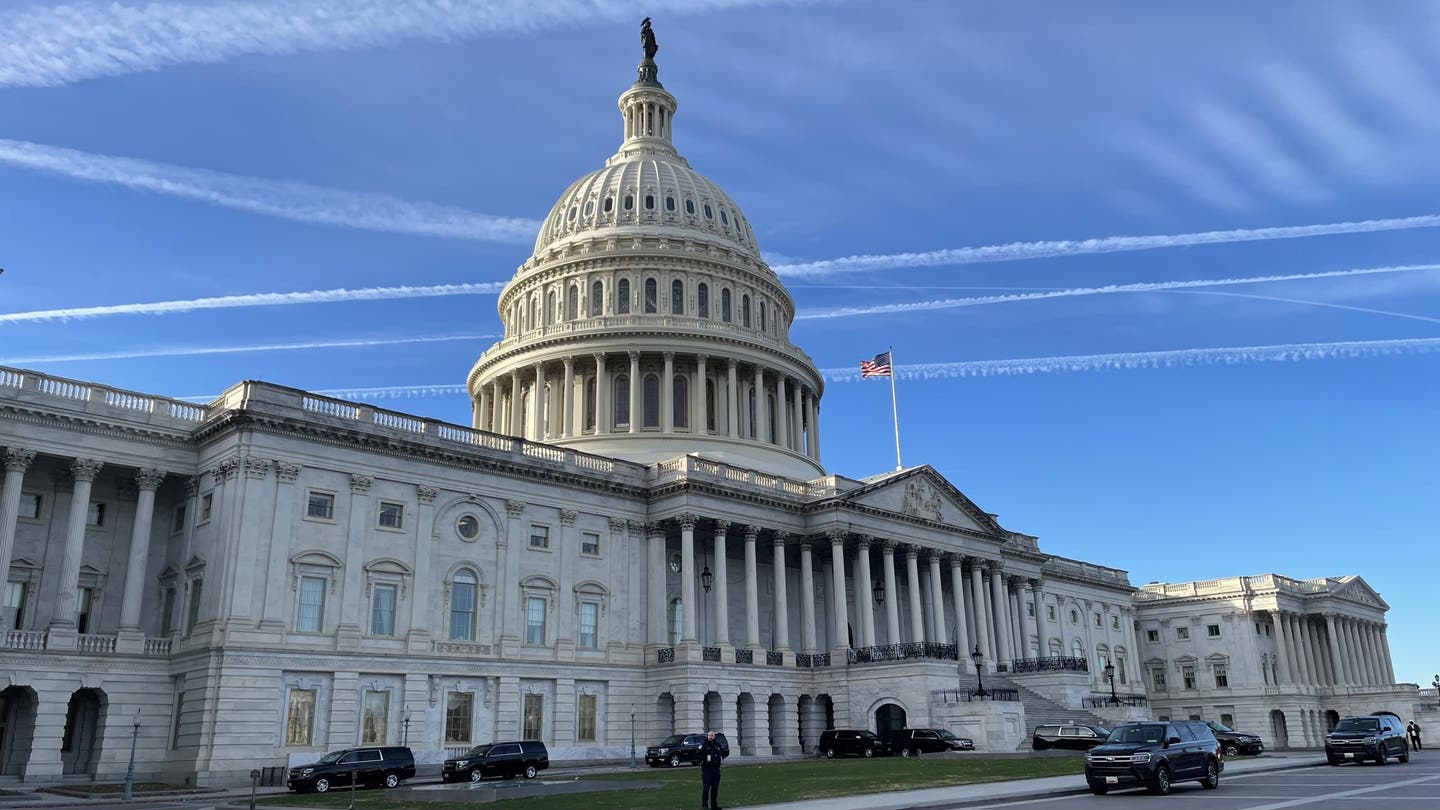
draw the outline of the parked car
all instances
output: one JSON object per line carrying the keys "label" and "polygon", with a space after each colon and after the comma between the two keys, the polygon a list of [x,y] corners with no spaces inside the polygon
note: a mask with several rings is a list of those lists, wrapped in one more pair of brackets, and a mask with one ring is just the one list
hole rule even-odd
{"label": "parked car", "polygon": [[1222,723],[1208,720],[1207,724],[1216,738],[1220,742],[1222,753],[1227,756],[1235,756],[1240,754],[1253,755],[1263,754],[1264,748],[1263,741],[1259,736],[1235,731]]}
{"label": "parked car", "polygon": [[945,729],[915,729],[905,728],[891,733],[888,741],[891,750],[898,753],[903,757],[912,757],[927,753],[934,753],[950,751],[974,751],[974,743],[972,739],[959,737]]}
{"label": "parked car", "polygon": [[1326,759],[1333,767],[1347,761],[1372,760],[1381,765],[1386,764],[1389,757],[1394,757],[1402,763],[1409,763],[1409,743],[1403,726],[1398,717],[1387,712],[1368,716],[1342,718],[1326,737],[1325,746]]}
{"label": "parked car", "polygon": [[1032,749],[1037,751],[1050,749],[1089,750],[1105,742],[1111,731],[1103,726],[1076,724],[1037,725],[1032,736]]}
{"label": "parked car", "polygon": [[442,782],[467,781],[477,782],[490,777],[512,779],[522,775],[527,779],[534,779],[539,772],[549,768],[548,751],[543,742],[532,740],[499,742],[477,745],[459,757],[447,759],[442,766]]}
{"label": "parked car", "polygon": [[413,777],[416,769],[413,752],[407,747],[371,746],[344,749],[328,753],[314,763],[288,769],[287,785],[292,791],[326,793],[333,787],[350,785],[353,777],[357,785],[382,785],[389,788],[397,787],[401,780]]}
{"label": "parked car", "polygon": [[1199,721],[1126,723],[1114,729],[1104,743],[1085,754],[1085,776],[1092,794],[1103,795],[1112,789],[1135,786],[1147,786],[1154,794],[1168,794],[1176,781],[1198,780],[1205,789],[1217,789],[1224,764],[1220,757],[1220,745],[1207,724]]}
{"label": "parked car", "polygon": [[856,755],[868,758],[890,754],[890,745],[875,733],[868,730],[830,729],[823,732],[819,740],[818,749],[826,758],[834,758],[838,756]]}
{"label": "parked car", "polygon": [[[676,734],[667,738],[657,745],[646,748],[646,763],[652,767],[668,766],[677,767],[682,764],[699,764],[699,748],[706,738],[706,734],[692,734],[680,735]],[[725,734],[716,732],[716,742],[721,748],[723,757],[728,757],[731,752]]]}

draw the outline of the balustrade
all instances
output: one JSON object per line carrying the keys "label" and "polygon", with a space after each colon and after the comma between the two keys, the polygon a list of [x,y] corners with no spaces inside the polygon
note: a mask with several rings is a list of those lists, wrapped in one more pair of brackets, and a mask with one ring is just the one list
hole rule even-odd
{"label": "balustrade", "polygon": [[1104,708],[1111,706],[1148,707],[1148,700],[1145,695],[1130,694],[1116,695],[1114,702],[1109,695],[1093,695],[1082,699],[1082,707],[1087,709],[1098,708]]}
{"label": "balustrade", "polygon": [[973,702],[986,700],[1020,702],[1019,692],[1016,688],[984,689],[984,694],[980,694],[978,689],[932,690],[931,695],[931,703],[950,703]]}
{"label": "balustrade", "polygon": [[1018,673],[1049,671],[1068,671],[1089,672],[1089,661],[1084,658],[1055,656],[1037,658],[1017,659],[1011,662],[1011,672]]}
{"label": "balustrade", "polygon": [[913,659],[959,660],[957,645],[934,642],[907,642],[899,644],[885,645],[852,649],[848,653],[849,664],[872,663]]}
{"label": "balustrade", "polygon": [[115,652],[117,640],[115,635],[77,634],[77,648],[80,653],[99,653],[106,654]]}
{"label": "balustrade", "polygon": [[796,655],[796,666],[800,668],[808,668],[829,667],[831,664],[831,653],[806,654],[802,653]]}

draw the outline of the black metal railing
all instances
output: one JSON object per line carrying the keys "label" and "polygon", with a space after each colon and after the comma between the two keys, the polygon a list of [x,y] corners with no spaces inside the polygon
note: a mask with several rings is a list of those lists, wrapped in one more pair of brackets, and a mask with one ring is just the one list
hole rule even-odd
{"label": "black metal railing", "polygon": [[798,653],[796,656],[796,666],[802,668],[830,667],[831,663],[831,657],[830,653],[822,653],[810,654]]}
{"label": "black metal railing", "polygon": [[1145,695],[1124,694],[1116,696],[1113,700],[1110,695],[1094,695],[1082,699],[1082,708],[1104,708],[1111,706],[1148,707],[1148,701]]}
{"label": "black metal railing", "polygon": [[983,695],[977,693],[976,689],[935,690],[931,692],[931,703],[954,703],[984,701],[1009,701],[1016,702],[1020,700],[1018,690],[1005,688],[999,689],[985,689]]}
{"label": "black metal railing", "polygon": [[958,660],[957,645],[931,642],[909,642],[900,644],[884,645],[852,649],[848,651],[848,663],[869,663],[917,659]]}
{"label": "black metal railing", "polygon": [[702,661],[707,662],[713,662],[717,663],[721,662],[721,649],[718,647],[707,647],[702,647]]}
{"label": "black metal railing", "polygon": [[772,666],[783,666],[784,662],[784,656],[782,652],[774,651],[766,651],[766,664]]}
{"label": "black metal railing", "polygon": [[752,664],[753,662],[753,651],[749,649],[737,649],[734,651],[735,655],[735,663]]}
{"label": "black metal railing", "polygon": [[657,660],[659,664],[673,663],[675,660],[675,649],[673,648],[661,648],[657,650]]}
{"label": "black metal railing", "polygon": [[1017,673],[1051,671],[1068,671],[1089,672],[1089,661],[1085,658],[1054,656],[1037,658],[1017,659],[1012,662],[1011,671]]}

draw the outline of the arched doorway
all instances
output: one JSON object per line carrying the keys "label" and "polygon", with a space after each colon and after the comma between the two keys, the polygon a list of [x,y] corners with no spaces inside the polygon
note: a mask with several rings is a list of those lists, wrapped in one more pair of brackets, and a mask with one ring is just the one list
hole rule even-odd
{"label": "arched doorway", "polygon": [[735,752],[748,755],[754,752],[756,729],[753,727],[757,718],[754,696],[748,692],[743,692],[738,697],[736,701],[737,724],[736,729],[736,739],[730,741],[731,747]]}
{"label": "arched doorway", "polygon": [[29,686],[12,686],[0,691],[0,775],[23,777],[31,754],[36,716],[37,699],[34,691]]}
{"label": "arched doorway", "polygon": [[686,729],[683,733],[701,733],[712,730],[721,731],[725,727],[723,718],[725,706],[725,701],[718,692],[707,692],[704,698],[703,705],[703,729]]}
{"label": "arched doorway", "polygon": [[103,731],[106,700],[104,693],[97,689],[86,688],[75,691],[69,701],[61,746],[62,770],[64,774],[93,774],[94,768],[99,761]]}
{"label": "arched doorway", "polygon": [[655,725],[651,732],[655,743],[675,733],[675,703],[672,693],[663,693],[658,696],[656,703]]}
{"label": "arched doorway", "polygon": [[1334,710],[1326,710],[1324,714],[1325,724],[1325,729],[1326,733],[1334,729],[1340,719],[1339,713]]}
{"label": "arched doorway", "polygon": [[1275,742],[1275,748],[1289,748],[1289,743],[1286,719],[1284,712],[1278,709],[1270,711],[1270,718],[1272,726],[1272,736]]}
{"label": "arched doorway", "polygon": [[905,728],[907,724],[906,713],[902,707],[893,703],[888,703],[879,707],[875,712],[875,721],[876,733],[883,739],[887,739],[892,732]]}

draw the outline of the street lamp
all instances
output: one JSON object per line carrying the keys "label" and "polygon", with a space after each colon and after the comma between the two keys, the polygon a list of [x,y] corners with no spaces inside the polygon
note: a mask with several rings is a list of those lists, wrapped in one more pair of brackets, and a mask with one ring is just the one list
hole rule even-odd
{"label": "street lamp", "polygon": [[408,710],[403,714],[402,725],[402,745],[408,746],[408,729],[411,719],[411,715]]}
{"label": "street lamp", "polygon": [[633,769],[637,768],[636,757],[635,717],[633,710],[630,714],[631,743],[630,748],[630,768]]}
{"label": "street lamp", "polygon": [[137,707],[132,729],[132,743],[130,749],[128,769],[124,785],[122,799],[127,802],[132,800],[133,795],[134,775],[135,753],[141,721],[141,709]]}
{"label": "street lamp", "polygon": [[973,696],[981,698],[988,696],[988,693],[983,689],[982,667],[984,656],[977,641],[970,656],[971,659],[974,664],[977,675],[977,688]]}
{"label": "street lamp", "polygon": [[1120,705],[1115,689],[1115,668],[1113,662],[1107,660],[1106,665],[1103,671],[1106,678],[1109,682],[1111,695],[1107,702],[1108,705],[1116,706]]}

